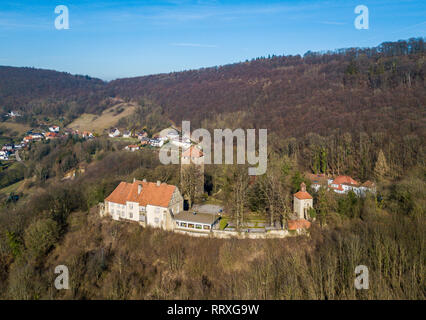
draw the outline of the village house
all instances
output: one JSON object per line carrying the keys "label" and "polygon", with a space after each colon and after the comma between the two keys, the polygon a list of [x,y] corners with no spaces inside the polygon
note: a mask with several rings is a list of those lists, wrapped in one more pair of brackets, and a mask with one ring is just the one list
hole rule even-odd
{"label": "village house", "polygon": [[13,145],[15,144],[5,144],[4,146],[3,144],[2,150],[7,151],[13,151],[15,146]]}
{"label": "village house", "polygon": [[164,141],[157,138],[154,138],[149,140],[149,144],[154,147],[162,147],[164,143]]}
{"label": "village house", "polygon": [[137,134],[137,138],[142,141],[143,139],[147,139],[148,135],[148,133],[144,131],[142,132],[141,132]]}
{"label": "village house", "polygon": [[179,140],[179,134],[174,130],[172,130],[168,132],[166,136],[168,140]]}
{"label": "village house", "polygon": [[58,133],[60,129],[59,126],[54,125],[50,127],[49,126],[49,131],[54,133]]}
{"label": "village house", "polygon": [[109,137],[113,138],[118,137],[121,135],[120,131],[116,128],[112,128],[114,129],[110,129],[109,134],[108,133]]}
{"label": "village house", "polygon": [[40,140],[44,138],[44,135],[41,133],[30,133],[32,134],[28,135],[32,137],[32,140]]}
{"label": "village house", "polygon": [[9,160],[9,155],[10,157],[11,152],[7,150],[0,150],[0,160]]}
{"label": "village house", "polygon": [[130,138],[131,136],[131,132],[129,131],[124,131],[123,134],[123,138]]}
{"label": "village house", "polygon": [[54,139],[59,137],[59,135],[55,132],[47,132],[45,135],[46,140]]}
{"label": "village house", "polygon": [[190,164],[190,163],[202,166],[204,165],[204,156],[203,152],[199,148],[195,146],[191,146],[191,147],[185,150],[182,154],[182,159],[181,163],[186,164]]}
{"label": "village house", "polygon": [[135,145],[129,145],[125,147],[125,151],[126,150],[133,152],[139,150],[139,146]]}
{"label": "village house", "polygon": [[21,115],[19,112],[15,111],[11,111],[7,113],[6,116],[13,118],[18,117],[22,116]]}
{"label": "village house", "polygon": [[88,131],[83,131],[82,136],[81,134],[82,138],[87,139],[89,139],[94,138],[94,134],[92,132]]}
{"label": "village house", "polygon": [[142,137],[144,138],[140,139],[141,143],[142,146],[147,145],[149,144],[150,140],[150,139],[146,137]]}
{"label": "village house", "polygon": [[376,193],[376,188],[374,183],[370,181],[367,181],[361,184],[349,176],[339,176],[333,179],[333,178],[328,177],[324,174],[307,174],[308,178],[312,181],[311,188],[317,192],[320,188],[322,186],[334,191],[335,192],[341,194],[345,194],[352,190],[356,195],[361,196],[365,196],[367,192]]}

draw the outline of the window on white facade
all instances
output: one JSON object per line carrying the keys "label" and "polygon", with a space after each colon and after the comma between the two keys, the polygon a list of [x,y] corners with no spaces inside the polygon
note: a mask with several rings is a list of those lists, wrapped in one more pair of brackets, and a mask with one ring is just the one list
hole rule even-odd
{"label": "window on white facade", "polygon": [[133,213],[131,212],[130,211],[129,216],[132,220],[133,216]]}
{"label": "window on white facade", "polygon": [[154,221],[157,225],[159,222],[159,218],[154,218]]}

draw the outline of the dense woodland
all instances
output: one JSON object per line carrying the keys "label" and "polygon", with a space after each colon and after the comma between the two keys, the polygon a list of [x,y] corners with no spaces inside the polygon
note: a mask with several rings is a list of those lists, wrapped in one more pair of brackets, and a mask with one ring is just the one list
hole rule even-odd
{"label": "dense woodland", "polygon": [[[119,147],[107,140],[83,141],[69,139],[61,145],[41,144],[29,151],[27,172],[30,182],[17,203],[4,200],[0,213],[0,297],[15,299],[140,299],[204,298],[245,299],[374,299],[425,299],[424,277],[425,243],[426,171],[422,168],[413,168],[400,180],[382,180],[379,185],[379,197],[358,198],[352,194],[341,196],[323,190],[314,196],[316,221],[308,236],[271,240],[230,240],[194,238],[154,229],[143,229],[138,224],[120,223],[99,217],[95,205],[112,191],[120,181],[146,178],[152,181],[160,180],[179,185],[179,167],[159,165],[156,152],[125,153],[117,152]],[[235,166],[219,166],[206,168],[206,178],[214,187],[223,190],[216,198],[223,201],[229,213],[243,215],[252,212],[268,215],[273,222],[284,218],[291,208],[291,194],[304,179],[296,162],[286,156],[271,159],[267,174],[250,183],[246,169]],[[85,173],[70,181],[62,181],[54,175],[59,174],[64,155],[89,164]],[[71,275],[71,290],[57,291],[53,286],[55,265],[67,264]],[[371,289],[364,291],[353,290],[354,267],[359,264],[369,266]],[[234,203],[243,203],[244,210],[240,213]],[[41,174],[39,165],[44,165],[49,175]],[[242,198],[237,190],[247,190]]]}
{"label": "dense woodland", "polygon": [[159,104],[170,118],[178,123],[183,119],[190,119],[195,126],[212,127],[224,120],[230,127],[237,116],[241,118],[237,125],[252,128],[266,128],[272,131],[277,131],[283,137],[304,135],[308,127],[312,132],[324,135],[335,129],[343,128],[350,132],[366,131],[370,133],[385,130],[389,133],[397,131],[401,135],[421,131],[424,115],[425,87],[425,50],[423,38],[393,43],[385,43],[374,49],[349,49],[319,54],[309,53],[302,56],[275,56],[267,58],[260,58],[242,63],[191,71],[117,80],[109,84],[119,96],[132,98],[146,96]]}
{"label": "dense woodland", "polygon": [[44,70],[32,68],[24,68],[6,67],[0,66],[0,107],[3,112],[12,110],[20,112],[23,116],[16,119],[20,121],[32,124],[36,116],[47,117],[64,117],[70,120],[85,112],[93,113],[98,112],[108,106],[104,91],[105,83],[101,80],[92,78],[88,76],[74,76],[67,73],[62,73],[50,70]]}
{"label": "dense woodland", "polygon": [[[156,151],[148,149],[133,153],[121,152],[125,144],[104,137],[88,140],[71,137],[35,143],[21,153],[24,162],[1,168],[0,187],[4,188],[17,181],[24,181],[18,199],[7,194],[0,195],[0,298],[17,299],[189,299],[193,298],[206,299],[425,299],[426,172],[425,159],[425,55],[423,39],[386,43],[371,49],[349,49],[325,53],[308,53],[303,56],[261,58],[229,66],[106,82],[91,78],[38,70],[0,67],[0,106],[6,110],[20,110],[26,114],[20,121],[33,121],[36,116],[73,118],[84,112],[101,112],[113,97],[135,101],[140,105],[135,115],[121,120],[123,127],[142,128],[162,128],[172,121],[191,120],[193,128],[268,128],[268,172],[251,180],[244,165],[205,166],[205,197],[222,203],[230,217],[244,224],[246,216],[252,213],[265,216],[271,224],[284,224],[292,209],[292,195],[304,180],[314,198],[314,210],[310,213],[316,220],[307,236],[270,240],[230,240],[194,238],[99,218],[95,208],[122,180],[130,181],[134,178],[163,181],[181,186],[179,166],[161,166]],[[341,196],[325,190],[314,193],[304,172],[347,174],[360,181],[373,180],[377,183],[378,195],[359,198],[352,193]],[[55,265],[67,264],[71,277],[71,290],[56,291],[53,286]],[[353,285],[355,265],[366,264],[370,271],[370,290],[356,291]],[[62,180],[67,171],[84,166],[85,171],[73,180]]]}

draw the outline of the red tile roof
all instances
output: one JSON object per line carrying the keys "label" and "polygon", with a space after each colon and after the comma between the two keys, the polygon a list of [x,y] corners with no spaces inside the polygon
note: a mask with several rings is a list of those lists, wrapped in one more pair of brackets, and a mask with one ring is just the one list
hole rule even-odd
{"label": "red tile roof", "polygon": [[184,157],[199,158],[203,156],[203,152],[201,150],[194,146],[189,147],[187,150],[183,152],[182,156]]}
{"label": "red tile roof", "polygon": [[311,225],[311,223],[310,222],[304,219],[299,219],[297,220],[288,220],[288,230],[309,229]]}
{"label": "red tile roof", "polygon": [[362,184],[362,186],[367,188],[371,188],[375,187],[375,183],[371,181],[368,180]]}
{"label": "red tile roof", "polygon": [[332,183],[335,184],[343,184],[354,185],[358,185],[358,182],[351,178],[352,177],[346,176],[339,176],[335,178]]}
{"label": "red tile roof", "polygon": [[47,132],[45,136],[48,137],[54,138],[58,137],[58,134],[53,132]]}
{"label": "red tile roof", "polygon": [[[173,194],[176,188],[176,186],[163,183],[158,186],[157,183],[149,182],[145,182],[137,180],[133,183],[121,182],[115,189],[105,200],[111,202],[122,204],[126,204],[126,201],[134,202],[138,202],[142,206],[151,205],[163,207],[168,207]],[[140,194],[138,194],[138,185],[142,185],[142,190]]]}
{"label": "red tile roof", "polygon": [[308,199],[313,199],[313,198],[308,192],[302,191],[300,191],[296,193],[295,192],[294,196],[299,199],[301,200]]}

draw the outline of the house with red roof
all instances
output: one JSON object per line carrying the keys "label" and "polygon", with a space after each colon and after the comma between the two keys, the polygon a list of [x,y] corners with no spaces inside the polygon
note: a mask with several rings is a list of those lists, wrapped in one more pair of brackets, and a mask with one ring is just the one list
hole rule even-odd
{"label": "house with red roof", "polygon": [[88,131],[83,131],[82,135],[81,133],[82,138],[89,139],[94,138],[94,134],[92,132]]}
{"label": "house with red roof", "polygon": [[60,129],[60,127],[55,125],[54,125],[50,127],[49,126],[49,131],[53,133],[58,133]]}
{"label": "house with red roof", "polygon": [[374,183],[370,181],[367,181],[361,184],[355,180],[348,176],[339,176],[332,180],[329,184],[329,188],[336,192],[336,193],[345,194],[351,191],[355,192],[359,196],[365,196],[366,193],[369,192],[375,193],[376,189]]}
{"label": "house with red roof", "polygon": [[125,151],[126,150],[133,152],[139,150],[139,146],[137,145],[129,145],[125,147]]}
{"label": "house with red roof", "polygon": [[355,192],[359,196],[364,196],[368,192],[375,193],[376,189],[375,182],[367,181],[362,184],[352,178],[352,177],[344,175],[338,176],[334,178],[326,176],[325,174],[309,174],[305,175],[311,180],[311,188],[317,192],[321,187],[325,187],[337,193],[341,194],[345,194],[351,191]]}
{"label": "house with red roof", "polygon": [[59,135],[55,132],[47,132],[45,135],[46,140],[54,139],[59,137]]}
{"label": "house with red roof", "polygon": [[178,187],[157,181],[157,183],[137,180],[134,179],[133,183],[121,182],[109,196],[105,200],[101,211],[101,215],[111,216],[115,220],[125,220],[138,222],[142,225],[169,230],[173,230],[175,226],[174,216],[183,210],[183,199]]}
{"label": "house with red roof", "polygon": [[204,155],[201,149],[200,149],[196,146],[191,146],[182,153],[182,157],[181,162],[183,164],[189,164],[191,163],[199,165],[203,165],[204,163]]}
{"label": "house with red roof", "polygon": [[291,231],[298,231],[306,229],[309,229],[312,223],[304,219],[296,219],[294,220],[289,220],[287,224],[288,226],[288,230]]}

